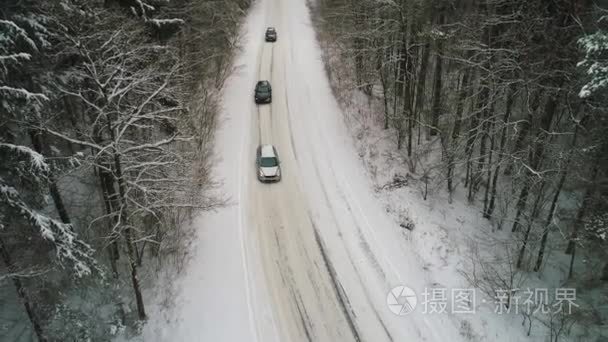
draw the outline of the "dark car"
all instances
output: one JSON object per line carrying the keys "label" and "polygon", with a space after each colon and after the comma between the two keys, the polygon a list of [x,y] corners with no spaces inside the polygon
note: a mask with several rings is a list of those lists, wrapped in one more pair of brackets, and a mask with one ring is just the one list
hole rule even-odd
{"label": "dark car", "polygon": [[272,90],[269,81],[264,80],[262,81],[258,81],[255,88],[254,98],[256,103],[270,103],[272,100]]}
{"label": "dark car", "polygon": [[265,34],[265,38],[266,42],[276,42],[277,38],[277,33],[275,28],[273,27],[268,27]]}

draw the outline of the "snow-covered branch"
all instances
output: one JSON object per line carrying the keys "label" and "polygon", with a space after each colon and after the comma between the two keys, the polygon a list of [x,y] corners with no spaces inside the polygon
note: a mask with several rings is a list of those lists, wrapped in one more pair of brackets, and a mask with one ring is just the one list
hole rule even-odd
{"label": "snow-covered branch", "polygon": [[0,148],[8,149],[17,153],[22,156],[25,156],[30,162],[37,170],[38,172],[47,173],[50,169],[49,165],[45,162],[45,158],[39,153],[26,146],[0,142]]}
{"label": "snow-covered branch", "polygon": [[18,88],[5,85],[0,85],[0,92],[4,92],[7,95],[28,100],[44,101],[48,101],[49,99],[45,94],[39,93],[31,92],[23,88]]}

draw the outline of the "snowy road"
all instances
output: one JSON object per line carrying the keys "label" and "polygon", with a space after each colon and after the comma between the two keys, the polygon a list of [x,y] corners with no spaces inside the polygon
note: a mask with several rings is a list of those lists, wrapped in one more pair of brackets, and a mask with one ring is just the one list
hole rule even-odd
{"label": "snowy road", "polygon": [[[357,157],[340,110],[331,92],[305,0],[257,0],[244,27],[246,40],[224,94],[225,115],[216,142],[218,154],[222,156],[215,172],[225,178],[223,190],[235,201],[234,205],[197,222],[201,227],[196,255],[181,285],[174,322],[166,328],[151,327],[151,322],[144,333],[145,340],[214,341],[457,341],[461,338],[455,322],[447,316],[423,315],[417,311],[406,316],[398,316],[390,312],[386,304],[386,294],[396,285],[407,285],[421,294],[424,287],[432,285],[418,259],[410,250],[406,233],[390,219],[375,197],[369,179]],[[282,164],[282,182],[275,184],[262,184],[257,181],[254,167],[256,147],[261,143],[271,143],[277,147]],[[254,105],[253,87],[258,79],[268,79],[273,87],[273,104]],[[265,43],[263,37],[266,26],[277,27],[278,39],[277,43]]]}
{"label": "snowy road", "polygon": [[[289,70],[292,65],[293,50],[288,42],[295,38],[284,19],[282,1],[268,1],[267,24],[276,26],[282,37],[277,43],[262,45],[258,71],[258,79],[270,80],[274,89],[273,104],[254,106],[252,114],[253,120],[249,151],[253,151],[258,144],[274,144],[278,149],[282,160],[283,180],[279,183],[270,185],[257,182],[254,172],[249,172],[246,180],[248,184],[247,222],[254,230],[258,240],[265,274],[273,306],[281,341],[318,341],[359,340],[358,332],[342,292],[342,287],[336,278],[334,269],[327,256],[306,199],[301,189],[305,185],[298,180],[308,175],[301,173],[291,123],[291,117],[310,114],[297,108],[290,108],[290,98],[295,95],[305,99],[310,93],[298,95],[287,89]],[[251,158],[252,153],[246,156]]]}
{"label": "snowy road", "polygon": [[[329,87],[305,0],[267,0],[261,2],[264,25],[256,30],[261,40],[265,26],[276,26],[279,36],[277,43],[264,43],[258,48],[257,79],[270,81],[273,86],[273,101],[271,105],[252,105],[248,153],[245,154],[247,200],[243,205],[246,211],[244,226],[250,230],[259,251],[267,289],[273,309],[272,330],[279,341],[383,341],[430,338],[437,341],[454,340],[448,329],[426,328],[427,322],[423,317],[397,317],[387,310],[385,298],[391,287],[404,283],[419,290],[425,284],[415,258],[402,249],[407,243],[393,222],[387,219],[371,193],[371,187],[361,169],[342,121],[342,116]],[[283,180],[276,185],[261,184],[256,180],[253,168],[253,152],[260,143],[275,144],[282,159]],[[377,236],[378,225],[397,236]],[[410,274],[418,279],[401,278],[400,274]],[[412,273],[407,265],[408,259],[416,268]],[[387,241],[396,248],[391,253]],[[266,341],[268,336],[261,335],[258,340]]]}

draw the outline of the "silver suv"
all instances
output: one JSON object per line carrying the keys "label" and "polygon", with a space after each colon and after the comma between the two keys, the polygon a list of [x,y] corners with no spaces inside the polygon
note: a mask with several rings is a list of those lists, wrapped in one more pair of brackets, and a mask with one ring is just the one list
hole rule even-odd
{"label": "silver suv", "polygon": [[263,182],[277,182],[281,180],[281,171],[279,158],[275,146],[266,144],[268,145],[260,145],[257,149],[256,159],[257,175],[258,179]]}

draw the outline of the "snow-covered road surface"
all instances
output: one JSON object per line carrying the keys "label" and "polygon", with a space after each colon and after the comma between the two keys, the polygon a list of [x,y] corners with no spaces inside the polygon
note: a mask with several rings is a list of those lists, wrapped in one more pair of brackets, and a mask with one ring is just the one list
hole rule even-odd
{"label": "snow-covered road surface", "polygon": [[[359,161],[328,82],[305,0],[257,0],[244,27],[246,35],[242,53],[238,58],[235,72],[228,81],[223,100],[225,109],[215,148],[222,159],[216,167],[216,174],[225,178],[222,190],[231,197],[233,205],[196,222],[200,227],[195,256],[181,285],[173,323],[164,328],[153,327],[149,322],[144,334],[145,340],[174,341],[455,341],[461,339],[454,319],[446,315],[423,315],[419,310],[404,317],[393,314],[386,305],[386,294],[396,285],[407,285],[421,294],[424,287],[433,286],[419,260],[410,250],[407,234],[390,219],[375,197],[369,179]],[[282,182],[274,184],[263,184],[257,181],[254,167],[256,147],[261,143],[275,144],[282,162]],[[273,103],[264,105],[254,105],[253,90],[257,79],[270,81],[273,88]],[[277,43],[264,43],[264,31],[267,26],[277,27]]]}

